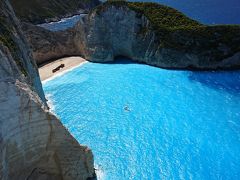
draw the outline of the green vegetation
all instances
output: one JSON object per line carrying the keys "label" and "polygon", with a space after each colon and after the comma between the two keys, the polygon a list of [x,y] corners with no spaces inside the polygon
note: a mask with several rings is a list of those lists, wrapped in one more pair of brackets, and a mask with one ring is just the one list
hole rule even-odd
{"label": "green vegetation", "polygon": [[186,27],[193,26],[203,26],[198,22],[189,18],[180,12],[174,9],[167,6],[161,5],[156,3],[138,2],[128,2],[120,0],[109,0],[96,8],[96,11],[100,12],[101,11],[112,5],[120,7],[127,7],[133,10],[138,13],[138,14],[143,15],[148,18],[148,19],[152,24],[152,25],[155,29],[170,28]]}
{"label": "green vegetation", "polygon": [[0,41],[2,41],[4,45],[8,47],[10,51],[15,52],[16,48],[15,44],[11,36],[12,29],[10,29],[6,21],[5,22],[5,18],[1,17],[0,18]]}
{"label": "green vegetation", "polygon": [[6,17],[5,17],[1,15],[0,18],[0,42],[1,42],[8,48],[12,55],[12,56],[17,64],[20,68],[23,74],[25,75],[27,74],[21,60],[19,58],[17,54],[18,50],[19,50],[15,43],[14,38],[13,32],[14,30],[10,28],[7,21],[6,22]]}
{"label": "green vegetation", "polygon": [[[110,0],[97,7],[94,11],[95,11],[99,14],[107,9],[108,7],[112,6],[124,8],[128,8],[135,11],[139,17],[143,15],[150,21],[152,27],[144,27],[140,30],[139,35],[143,35],[153,30],[157,36],[157,43],[159,47],[165,48],[169,48],[178,50],[186,52],[199,52],[203,55],[206,55],[211,50],[212,59],[217,60],[221,60],[236,53],[240,51],[240,25],[222,25],[210,26],[204,25],[196,21],[189,18],[180,12],[172,8],[162,5],[156,3],[130,2],[115,0]],[[228,53],[225,52],[227,48]]]}
{"label": "green vegetation", "polygon": [[99,4],[98,0],[10,0],[11,3],[15,11],[17,16],[23,21],[35,23],[40,23],[45,21],[45,19],[59,17],[66,15],[66,14],[75,13],[80,9],[85,9],[92,8]]}
{"label": "green vegetation", "polygon": [[155,29],[166,28],[170,27],[173,28],[179,27],[196,26],[200,26],[201,24],[185,16],[185,15],[178,11],[172,8],[158,4],[154,3],[128,3],[128,7],[133,10],[147,17],[148,19],[153,25]]}

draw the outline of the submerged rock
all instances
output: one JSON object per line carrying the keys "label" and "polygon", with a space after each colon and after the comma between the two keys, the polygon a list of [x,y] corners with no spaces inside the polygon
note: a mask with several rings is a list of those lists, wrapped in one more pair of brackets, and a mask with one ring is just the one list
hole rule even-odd
{"label": "submerged rock", "polygon": [[[125,56],[135,61],[164,68],[195,69],[220,69],[239,68],[240,62],[240,26],[221,25],[217,26],[207,26],[199,23],[187,17],[174,9],[153,3],[130,3],[118,1],[104,3],[93,10],[74,27],[66,31],[61,31],[54,33],[46,30],[44,31],[40,28],[35,28],[30,25],[25,25],[25,33],[33,47],[34,52],[34,56],[38,64],[54,58],[69,55],[80,55],[91,61],[100,62],[112,61],[118,56]],[[47,52],[49,48],[55,50]],[[54,55],[51,53],[57,51]]]}
{"label": "submerged rock", "polygon": [[1,16],[0,23],[0,115],[0,180],[45,179],[74,179],[84,180],[95,176],[93,164],[93,156],[91,150],[84,146],[79,145],[78,143],[55,116],[49,112],[43,92],[36,64],[31,55],[30,49],[22,32],[18,22],[7,0],[0,1],[0,12]]}

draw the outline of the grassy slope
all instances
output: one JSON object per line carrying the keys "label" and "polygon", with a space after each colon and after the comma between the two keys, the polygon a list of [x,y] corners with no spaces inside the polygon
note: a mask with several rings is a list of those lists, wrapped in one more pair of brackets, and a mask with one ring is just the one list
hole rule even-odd
{"label": "grassy slope", "polygon": [[52,18],[67,15],[65,14],[73,13],[79,10],[80,9],[87,9],[92,8],[99,4],[98,0],[10,0],[11,3],[18,17],[22,20],[28,22],[33,22],[35,23],[44,22],[44,20],[48,18]]}
{"label": "grassy slope", "polygon": [[[122,1],[109,1],[94,9],[99,13],[104,10],[110,6],[127,7],[135,11],[140,15],[145,15],[151,23],[152,28],[156,33],[159,38],[159,46],[167,48],[171,48],[187,52],[195,52],[207,53],[210,49],[214,59],[220,60],[240,51],[240,25],[222,25],[210,26],[204,25],[196,21],[189,18],[180,12],[172,8],[162,5],[155,3],[130,2]],[[228,48],[228,52],[227,54],[222,50],[217,47],[221,45]],[[146,32],[150,29],[144,29],[144,26],[142,32]]]}

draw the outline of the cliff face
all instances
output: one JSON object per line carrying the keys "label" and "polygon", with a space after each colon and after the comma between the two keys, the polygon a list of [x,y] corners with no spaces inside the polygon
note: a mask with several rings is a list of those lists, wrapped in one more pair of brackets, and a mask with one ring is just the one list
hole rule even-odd
{"label": "cliff face", "polygon": [[77,47],[74,42],[75,31],[70,29],[71,30],[66,31],[54,32],[49,31],[41,27],[26,23],[23,23],[22,28],[31,45],[32,45],[33,54],[33,58],[37,61],[37,64],[41,64],[44,63],[49,60],[61,58],[67,56],[81,55],[78,48]]}
{"label": "cliff face", "polygon": [[[137,61],[164,68],[179,68],[184,69],[188,68],[203,69],[218,69],[239,68],[240,62],[240,26],[205,26],[184,16],[184,15],[174,9],[150,3],[109,2],[98,7],[82,20],[73,28],[69,30],[55,33],[47,33],[47,30],[43,36],[39,27],[29,33],[28,28],[25,31],[28,38],[33,47],[35,56],[38,63],[54,58],[51,53],[45,53],[44,59],[37,55],[44,52],[43,44],[37,42],[36,33],[41,34],[41,38],[48,42],[47,46],[55,49],[59,49],[62,43],[65,47],[64,52],[69,52],[68,56],[74,51],[73,55],[80,55],[91,61],[99,62],[112,61],[118,56],[125,56]],[[72,45],[66,45],[66,42]]]}
{"label": "cliff face", "polygon": [[[117,55],[125,56],[137,61],[164,68],[179,68],[184,69],[188,68],[207,69],[228,68],[239,67],[240,63],[240,26],[217,26],[209,27],[200,24],[180,15],[176,15],[176,18],[169,17],[169,22],[162,17],[158,18],[161,14],[157,15],[156,19],[149,11],[156,14],[165,9],[167,17],[171,9],[152,4],[135,3],[143,9],[136,8],[134,4],[126,4],[108,3],[93,10],[86,19],[84,24],[79,23],[76,28],[77,34],[76,39],[81,39],[77,44],[84,42],[85,46],[83,53],[87,59],[98,62],[107,61],[112,61]],[[175,20],[175,24],[171,22]],[[187,22],[181,23],[185,20]]]}
{"label": "cliff face", "polygon": [[20,19],[21,20],[25,22],[30,22],[35,24],[44,22],[47,20],[56,20],[59,18],[67,16],[71,16],[71,15],[79,12],[80,11],[84,11],[84,12],[88,11],[99,4],[101,3],[97,0],[86,0],[82,1],[74,0],[67,0],[69,1],[63,0],[30,0],[32,1],[26,0],[10,0],[11,3],[16,13],[16,14]]}
{"label": "cliff face", "polygon": [[15,16],[12,9],[7,1],[1,1],[0,4],[0,85],[0,168],[0,180],[43,179],[86,179],[94,176],[93,157],[92,153],[87,147],[81,146],[78,143],[69,133],[55,116],[49,112],[45,102],[44,96],[36,65],[32,58],[30,50],[22,33],[18,21]]}

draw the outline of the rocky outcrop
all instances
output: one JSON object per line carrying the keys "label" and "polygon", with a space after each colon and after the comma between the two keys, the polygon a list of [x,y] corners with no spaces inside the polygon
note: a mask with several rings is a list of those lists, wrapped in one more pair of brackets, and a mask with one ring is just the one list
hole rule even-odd
{"label": "rocky outcrop", "polygon": [[64,127],[61,123],[48,109],[45,103],[45,99],[38,73],[36,64],[33,60],[30,50],[20,29],[19,24],[8,2],[4,0],[0,2],[0,12],[1,16],[0,23],[0,115],[0,180],[25,180],[50,179],[55,180],[63,179],[70,180],[74,179],[84,180],[88,178],[94,177],[93,156],[91,150],[84,146],[80,146],[77,142]]}
{"label": "rocky outcrop", "polygon": [[[38,28],[31,32],[27,27],[25,32],[34,50],[34,55],[37,63],[41,63],[47,60],[64,55],[80,55],[91,61],[100,62],[113,61],[116,56],[125,56],[135,61],[142,62],[147,64],[164,68],[191,69],[220,69],[239,68],[240,64],[240,26],[205,26],[186,17],[177,11],[170,8],[150,3],[142,3],[108,2],[94,9],[89,15],[84,18],[73,28],[69,30],[55,33],[44,31]],[[45,50],[47,47],[56,50],[60,53],[53,54]],[[158,16],[150,14],[152,9]],[[164,12],[163,17],[158,14]],[[39,42],[37,36],[42,37]],[[65,49],[62,53],[60,49]]]}
{"label": "rocky outcrop", "polygon": [[37,26],[27,23],[22,23],[22,28],[31,45],[32,45],[33,54],[33,58],[37,61],[37,64],[42,64],[47,62],[47,61],[56,59],[68,56],[82,55],[81,54],[78,49],[74,42],[75,32],[75,31],[71,29],[66,31],[54,32],[49,31],[41,27]]}
{"label": "rocky outcrop", "polygon": [[[85,46],[83,53],[86,58],[96,62],[111,61],[118,56],[126,56],[136,61],[164,68],[179,68],[184,69],[188,68],[207,69],[228,68],[239,67],[240,63],[240,50],[239,46],[240,42],[240,27],[215,27],[197,26],[192,29],[183,28],[178,30],[168,31],[162,27],[157,30],[154,29],[154,24],[142,12],[138,12],[126,5],[122,5],[106,4],[105,6],[95,9],[86,19],[84,24],[79,23],[76,29],[76,38],[74,39],[81,40],[76,44],[82,44],[83,41]],[[225,44],[219,40],[223,36],[227,36],[225,29],[233,29],[234,36],[225,41],[235,42],[235,47],[230,47],[227,42]],[[204,31],[208,31],[209,35]]]}

